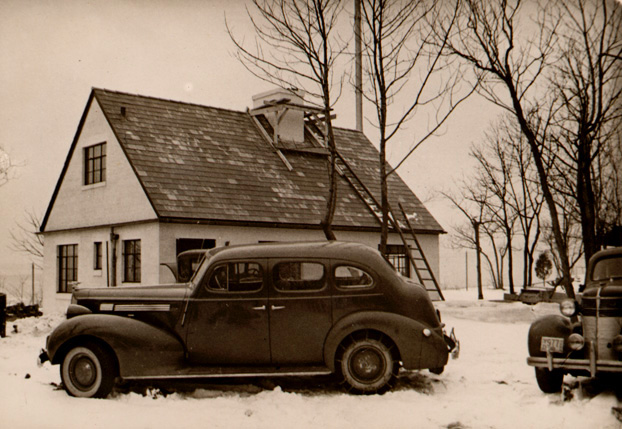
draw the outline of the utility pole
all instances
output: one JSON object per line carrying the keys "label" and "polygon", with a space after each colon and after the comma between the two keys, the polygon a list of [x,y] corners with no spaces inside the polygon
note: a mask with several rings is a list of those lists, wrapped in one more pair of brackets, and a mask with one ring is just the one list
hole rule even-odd
{"label": "utility pole", "polygon": [[355,97],[356,119],[356,130],[362,132],[363,130],[363,110],[362,87],[362,49],[361,20],[361,0],[354,0],[355,11],[354,18],[355,51]]}
{"label": "utility pole", "polygon": [[468,255],[468,251],[465,251],[465,268],[466,276],[465,283],[466,289],[468,292]]}

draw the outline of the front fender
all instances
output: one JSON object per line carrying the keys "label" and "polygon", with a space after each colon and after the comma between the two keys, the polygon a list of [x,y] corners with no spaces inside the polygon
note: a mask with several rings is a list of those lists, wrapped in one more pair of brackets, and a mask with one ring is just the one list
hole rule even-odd
{"label": "front fender", "polygon": [[72,318],[63,322],[53,331],[48,340],[47,345],[48,356],[53,364],[57,364],[61,362],[70,345],[88,339],[101,341],[108,345],[116,355],[119,366],[119,373],[120,377],[135,376],[145,376],[161,374],[163,368],[180,367],[185,355],[183,344],[175,335],[141,321],[121,316],[100,314],[84,314]]}
{"label": "front fender", "polygon": [[564,338],[564,353],[570,352],[570,350],[566,350],[567,346],[567,342],[566,340],[572,332],[572,325],[569,319],[560,315],[547,315],[538,319],[531,324],[528,335],[528,345],[529,355],[533,357],[542,357],[546,356],[546,352],[540,350],[541,346],[541,338],[545,336],[548,337],[553,337]]}
{"label": "front fender", "polygon": [[[401,361],[406,369],[413,369],[436,368],[442,367],[447,363],[449,351],[443,336],[442,327],[433,328],[414,320],[398,314],[373,311],[350,314],[343,318],[334,325],[327,337],[324,348],[324,359],[325,363],[331,371],[335,371],[335,358],[339,345],[351,334],[358,331],[372,330],[380,332],[387,336],[394,342],[398,349]],[[423,331],[426,327],[432,334],[428,337],[424,336]]]}

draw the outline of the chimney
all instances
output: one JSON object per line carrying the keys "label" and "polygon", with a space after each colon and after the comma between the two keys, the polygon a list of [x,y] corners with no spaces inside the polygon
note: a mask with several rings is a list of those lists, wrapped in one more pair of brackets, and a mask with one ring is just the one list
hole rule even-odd
{"label": "chimney", "polygon": [[300,143],[304,141],[304,111],[300,108],[295,109],[286,107],[289,104],[300,106],[304,105],[304,99],[305,91],[298,89],[288,89],[277,88],[272,90],[258,94],[252,97],[254,110],[255,109],[272,105],[276,107],[265,112],[264,113],[273,128],[277,130],[279,140]]}

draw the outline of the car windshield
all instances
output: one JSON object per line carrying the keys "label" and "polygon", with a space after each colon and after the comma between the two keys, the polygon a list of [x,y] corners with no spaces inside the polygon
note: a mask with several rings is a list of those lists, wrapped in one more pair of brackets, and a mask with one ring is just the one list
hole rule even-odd
{"label": "car windshield", "polygon": [[622,278],[622,257],[613,257],[600,260],[595,264],[592,274],[592,281],[601,281],[605,280],[618,279]]}

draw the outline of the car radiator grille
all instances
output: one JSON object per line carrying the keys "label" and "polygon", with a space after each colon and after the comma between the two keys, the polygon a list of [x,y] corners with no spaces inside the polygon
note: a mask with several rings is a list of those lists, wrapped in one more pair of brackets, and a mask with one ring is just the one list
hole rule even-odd
{"label": "car radiator grille", "polygon": [[594,316],[583,316],[583,331],[586,342],[589,343],[594,342],[597,347],[597,359],[616,359],[612,349],[612,341],[614,337],[621,333],[622,327],[622,317],[598,317],[598,327],[597,324],[597,318]]}

